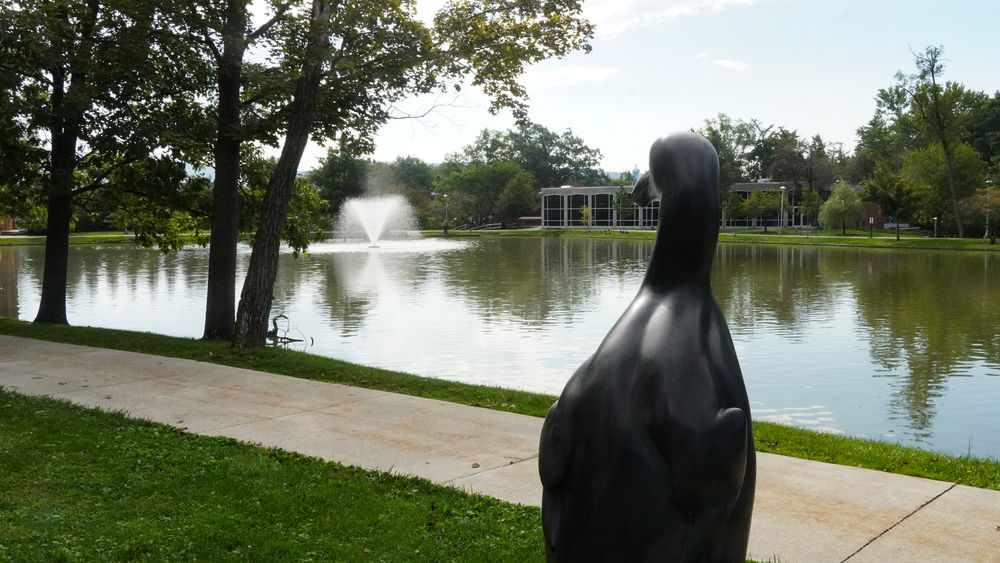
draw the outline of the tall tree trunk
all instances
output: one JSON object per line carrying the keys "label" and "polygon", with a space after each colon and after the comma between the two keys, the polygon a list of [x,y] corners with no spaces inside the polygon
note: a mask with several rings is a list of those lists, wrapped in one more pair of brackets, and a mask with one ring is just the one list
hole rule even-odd
{"label": "tall tree trunk", "polygon": [[324,65],[320,62],[328,50],[328,32],[326,28],[330,18],[330,2],[323,0],[313,0],[312,29],[302,76],[297,82],[290,110],[289,125],[281,155],[267,186],[260,219],[253,243],[253,249],[237,312],[233,343],[236,348],[264,346],[266,339],[274,285],[276,279],[281,235],[287,216],[293,186],[301,158],[309,138],[316,113],[316,100]]}
{"label": "tall tree trunk", "polygon": [[963,226],[960,214],[954,176],[953,157],[950,146],[944,139],[942,134],[942,148],[945,159],[948,183],[951,202],[956,224],[958,237],[963,239]]}
{"label": "tall tree trunk", "polygon": [[234,328],[236,269],[240,211],[240,201],[238,189],[241,155],[240,126],[242,67],[246,44],[245,33],[247,13],[245,0],[231,0],[227,3],[223,52],[217,68],[218,94],[216,143],[214,149],[214,173],[213,200],[204,334],[202,338],[213,340],[231,340]]}
{"label": "tall tree trunk", "polygon": [[[68,265],[69,234],[72,215],[72,203],[71,186],[64,186],[65,181],[58,181],[53,177],[49,190],[47,206],[47,224],[43,278],[40,305],[34,323],[49,323],[68,324],[66,309],[66,296]],[[55,164],[51,175],[56,176]],[[53,154],[53,161],[57,160]]]}
{"label": "tall tree trunk", "polygon": [[66,68],[60,65],[52,70],[51,115],[49,130],[52,135],[50,157],[51,167],[46,187],[47,197],[47,225],[42,290],[39,307],[34,322],[68,324],[66,312],[66,294],[70,222],[72,218],[72,208],[76,149],[84,111],[77,105],[87,98],[79,91],[85,79],[84,73],[75,73],[68,92],[66,90]]}

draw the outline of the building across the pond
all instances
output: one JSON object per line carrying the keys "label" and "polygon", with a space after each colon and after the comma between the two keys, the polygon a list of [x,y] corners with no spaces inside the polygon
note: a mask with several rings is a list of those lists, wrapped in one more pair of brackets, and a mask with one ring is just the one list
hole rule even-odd
{"label": "building across the pond", "polygon": [[[541,188],[542,228],[656,228],[659,217],[659,201],[657,200],[644,207],[636,206],[629,197],[634,187],[604,186],[576,187],[565,186],[559,187]],[[584,208],[588,208],[590,216],[588,225],[584,215]],[[621,198],[618,205],[615,204],[617,198]]]}
{"label": "building across the pond", "polygon": [[[654,201],[644,207],[640,207],[631,202],[630,195],[634,186],[598,186],[580,187],[562,186],[541,189],[542,228],[613,228],[654,229],[658,226],[659,212],[659,200]],[[786,227],[801,227],[809,224],[809,219],[800,213],[798,202],[801,188],[795,190],[791,182],[772,182],[766,178],[755,182],[737,183],[730,186],[727,193],[737,193],[745,200],[752,192],[763,191],[783,192],[785,204],[783,210]],[[734,228],[758,228],[764,226],[779,226],[780,220],[776,217],[767,220],[757,219],[732,219],[723,217],[719,226]],[[830,188],[820,191],[820,201],[825,201],[830,195]],[[584,207],[589,211],[589,226],[584,215]],[[618,197],[622,198],[618,206],[614,203]],[[786,193],[783,186],[789,186]]]}

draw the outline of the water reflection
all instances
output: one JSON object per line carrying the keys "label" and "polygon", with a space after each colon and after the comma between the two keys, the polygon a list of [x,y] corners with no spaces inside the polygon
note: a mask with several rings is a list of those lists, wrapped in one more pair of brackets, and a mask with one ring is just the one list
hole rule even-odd
{"label": "water reflection", "polygon": [[[1000,379],[1000,293],[994,287],[1000,277],[1000,256],[990,253],[912,251],[889,252],[817,247],[726,245],[719,248],[712,282],[736,343],[756,416],[809,427],[899,441],[955,453],[1000,456],[1000,411],[995,405]],[[319,244],[306,256],[281,255],[273,311],[287,315],[289,328],[309,338],[313,352],[348,360],[442,378],[558,393],[571,373],[591,353],[636,293],[652,249],[651,241],[515,238],[478,240],[429,251],[401,252],[390,249],[348,251]],[[208,251],[192,249],[169,255],[128,246],[71,248],[68,310],[71,322],[195,337],[201,334]],[[0,248],[0,314],[30,319],[38,309],[43,247]],[[239,265],[241,277],[250,251],[241,247]]]}
{"label": "water reflection", "polygon": [[0,316],[15,318],[19,318],[18,298],[18,261],[19,253],[12,251],[0,253]]}

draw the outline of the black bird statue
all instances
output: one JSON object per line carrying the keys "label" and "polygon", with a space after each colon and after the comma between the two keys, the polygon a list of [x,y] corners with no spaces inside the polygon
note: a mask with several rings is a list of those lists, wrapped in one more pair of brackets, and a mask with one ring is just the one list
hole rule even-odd
{"label": "black bird statue", "polygon": [[539,471],[543,487],[542,516],[548,561],[745,561],[755,487],[755,454],[749,401],[730,334],[710,287],[710,274],[717,242],[720,213],[717,152],[706,139],[691,133],[677,133],[655,141],[650,150],[650,170],[635,187],[632,199],[641,206],[660,198],[659,228],[651,260],[638,294],[595,352],[574,374],[546,417],[540,440]]}

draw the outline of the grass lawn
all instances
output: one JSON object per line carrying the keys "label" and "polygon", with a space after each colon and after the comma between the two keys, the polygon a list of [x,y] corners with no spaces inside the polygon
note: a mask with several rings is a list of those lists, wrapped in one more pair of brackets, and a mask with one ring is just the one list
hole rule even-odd
{"label": "grass lawn", "polygon": [[[71,233],[69,237],[69,244],[73,245],[88,244],[110,244],[135,243],[135,236],[132,234],[124,234],[120,232],[111,231],[109,232],[81,232]],[[42,235],[40,236],[0,236],[0,247],[5,246],[41,246],[45,245],[46,237]],[[194,240],[194,235],[186,235],[189,243]]]}
{"label": "grass lawn", "polygon": [[515,505],[437,485],[424,480],[352,468],[275,449],[258,448],[228,439],[189,435],[177,429],[46,398],[28,397],[0,390],[0,561],[228,561],[543,561],[544,552],[539,509]]}

